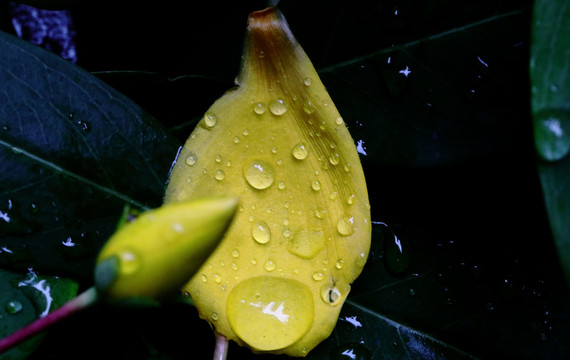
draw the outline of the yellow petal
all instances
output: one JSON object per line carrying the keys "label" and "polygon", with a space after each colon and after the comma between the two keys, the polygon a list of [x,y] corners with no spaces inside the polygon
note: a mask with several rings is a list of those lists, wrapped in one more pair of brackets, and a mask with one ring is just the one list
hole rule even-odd
{"label": "yellow petal", "polygon": [[166,205],[160,208],[143,213],[132,222],[126,223],[107,242],[98,256],[95,274],[97,287],[108,299],[117,300],[136,298],[147,298],[158,300],[176,293],[196,272],[220,242],[232,219],[237,207],[237,198],[214,198],[197,200]]}
{"label": "yellow petal", "polygon": [[241,206],[222,243],[184,289],[191,294],[202,318],[209,320],[219,333],[257,352],[283,353],[294,356],[304,356],[331,333],[336,323],[340,309],[350,289],[350,285],[361,272],[369,252],[371,231],[369,205],[365,179],[354,143],[341,117],[307,56],[293,36],[283,16],[274,7],[250,14],[242,67],[237,81],[239,86],[218,99],[207,112],[186,143],[172,172],[164,201],[168,203],[214,194],[239,196]]}

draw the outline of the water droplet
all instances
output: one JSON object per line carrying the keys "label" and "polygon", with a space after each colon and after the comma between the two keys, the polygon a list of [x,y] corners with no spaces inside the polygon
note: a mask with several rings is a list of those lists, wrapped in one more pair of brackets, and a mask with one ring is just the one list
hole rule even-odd
{"label": "water droplet", "polygon": [[37,214],[39,211],[39,206],[35,203],[30,203],[29,208],[29,212],[32,214]]}
{"label": "water droplet", "polygon": [[185,162],[188,166],[192,166],[196,164],[197,160],[197,156],[193,153],[191,153],[186,157]]}
{"label": "water droplet", "polygon": [[289,238],[291,235],[291,233],[289,229],[287,228],[286,227],[283,231],[283,235],[285,238]]}
{"label": "water droplet", "polygon": [[215,179],[219,181],[223,180],[225,178],[225,174],[223,170],[217,170],[214,176]]}
{"label": "water droplet", "polygon": [[344,260],[341,259],[337,260],[337,261],[335,265],[336,269],[341,270],[343,268],[344,264]]}
{"label": "water droplet", "polygon": [[338,125],[342,125],[344,122],[343,118],[340,116],[339,116],[335,119],[335,123]]}
{"label": "water droplet", "polygon": [[251,232],[253,238],[257,243],[261,244],[265,244],[269,242],[271,237],[271,233],[269,225],[264,221],[257,221],[257,222],[253,224]]}
{"label": "water droplet", "polygon": [[244,129],[243,134],[244,136],[248,136],[249,134],[249,130],[248,129]]}
{"label": "water droplet", "polygon": [[285,189],[285,183],[283,182],[279,182],[278,184],[278,188],[281,190]]}
{"label": "water droplet", "polygon": [[276,264],[274,260],[270,259],[269,260],[268,259],[264,265],[264,269],[269,272],[270,272],[276,269]]}
{"label": "water droplet", "polygon": [[204,274],[202,274],[200,278],[202,283],[207,283],[208,280],[206,275]]}
{"label": "water droplet", "polygon": [[322,104],[324,107],[328,107],[330,104],[329,100],[323,100]]}
{"label": "water droplet", "polygon": [[339,304],[341,299],[342,299],[342,295],[338,287],[333,284],[326,284],[321,287],[321,299],[327,304],[334,306]]}
{"label": "water droplet", "polygon": [[217,123],[217,117],[211,112],[206,112],[203,118],[203,121],[206,127],[210,128],[214,127]]}
{"label": "water droplet", "polygon": [[235,249],[232,252],[232,257],[235,258],[239,258],[240,254],[239,250]]}
{"label": "water droplet", "polygon": [[233,261],[231,265],[232,269],[232,270],[237,271],[239,268],[239,266],[234,262]]}
{"label": "water droplet", "polygon": [[354,219],[353,217],[343,216],[338,220],[337,225],[337,230],[340,235],[344,236],[348,236],[353,234],[354,230]]}
{"label": "water droplet", "polygon": [[126,250],[128,251],[123,251],[119,254],[120,264],[120,272],[124,275],[128,275],[132,274],[137,271],[140,265],[140,262],[137,256],[133,252]]}
{"label": "water droplet", "polygon": [[253,107],[254,112],[259,115],[261,115],[265,113],[266,109],[266,107],[264,103],[262,102],[257,102]]}
{"label": "water droplet", "polygon": [[275,172],[272,166],[268,163],[262,160],[255,160],[245,165],[243,171],[244,175],[248,183],[253,187],[260,190],[265,189],[272,185],[274,181]]}
{"label": "water droplet", "polygon": [[347,198],[347,203],[350,205],[352,205],[354,202],[355,195],[353,194],[351,195]]}
{"label": "water droplet", "polygon": [[218,164],[219,163],[222,161],[222,156],[218,154],[218,155],[215,156],[215,160]]}
{"label": "water droplet", "polygon": [[239,338],[252,347],[260,351],[270,351],[284,348],[295,343],[305,335],[312,326],[314,317],[314,303],[312,294],[307,285],[295,280],[269,276],[259,276],[242,281],[233,288],[227,298],[227,317],[229,324]]}
{"label": "water droplet", "polygon": [[300,229],[295,232],[294,236],[289,239],[287,246],[287,251],[304,259],[310,259],[315,257],[325,246],[325,238],[323,229],[318,228],[309,230],[305,229]]}
{"label": "water droplet", "polygon": [[235,136],[237,137],[234,137],[234,140],[233,140],[235,144],[239,143],[240,141],[239,137]]}
{"label": "water droplet", "polygon": [[340,161],[340,157],[338,153],[333,153],[335,154],[331,154],[331,156],[329,158],[330,163],[333,165],[338,165]]}
{"label": "water droplet", "polygon": [[305,159],[308,155],[308,151],[303,143],[298,143],[300,144],[295,145],[292,153],[295,158],[299,160],[301,160]]}
{"label": "water droplet", "polygon": [[271,151],[272,151],[273,154],[276,154],[278,150],[276,146],[274,146]]}
{"label": "water droplet", "polygon": [[411,288],[410,290],[409,288],[409,295],[411,296],[415,296],[415,290]]}
{"label": "water droplet", "polygon": [[229,160],[226,161],[226,166],[229,167],[231,166],[231,161]]}
{"label": "water droplet", "polygon": [[321,272],[314,272],[312,276],[312,278],[316,281],[322,281],[324,278],[324,274]]}
{"label": "water droplet", "polygon": [[217,321],[219,319],[219,315],[215,312],[214,311],[211,315],[212,320]]}
{"label": "water droplet", "polygon": [[21,311],[23,307],[21,303],[19,301],[14,300],[7,302],[5,305],[5,309],[7,313],[11,314],[15,314]]}
{"label": "water droplet", "polygon": [[548,109],[539,112],[534,117],[534,126],[536,147],[539,154],[542,158],[548,161],[556,161],[561,159],[567,155],[570,150],[570,111],[552,109]]}
{"label": "water droplet", "polygon": [[287,110],[287,107],[285,102],[281,99],[276,99],[270,104],[269,108],[271,112],[275,115],[279,116],[284,114]]}
{"label": "water droplet", "polygon": [[312,114],[315,110],[314,106],[311,101],[307,101],[303,106],[303,109],[306,114]]}
{"label": "water droplet", "polygon": [[319,181],[317,180],[316,180],[312,182],[311,186],[314,191],[319,191],[321,189],[321,185]]}
{"label": "water droplet", "polygon": [[365,253],[361,253],[356,259],[355,261],[355,265],[360,268],[364,267],[364,266],[366,263],[367,257]]}
{"label": "water droplet", "polygon": [[222,277],[218,274],[213,274],[213,276],[212,276],[214,280],[217,284],[220,284],[222,280]]}
{"label": "water droplet", "polygon": [[303,82],[305,86],[310,86],[312,83],[312,79],[307,77],[307,78],[304,79]]}

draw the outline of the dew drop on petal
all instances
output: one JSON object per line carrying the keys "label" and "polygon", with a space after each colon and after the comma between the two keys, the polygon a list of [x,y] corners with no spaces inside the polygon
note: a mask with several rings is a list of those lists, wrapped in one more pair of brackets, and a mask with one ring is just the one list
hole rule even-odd
{"label": "dew drop on petal", "polygon": [[197,160],[197,156],[193,153],[191,153],[186,157],[185,161],[186,165],[191,166],[195,165]]}
{"label": "dew drop on petal", "polygon": [[338,220],[337,225],[337,230],[340,235],[344,236],[348,236],[353,234],[354,232],[354,219],[353,217],[343,216]]}
{"label": "dew drop on petal", "polygon": [[269,242],[271,238],[271,232],[268,224],[264,221],[261,220],[256,222],[252,225],[252,231],[251,229],[252,236],[255,241],[260,244],[265,244]]}
{"label": "dew drop on petal", "polygon": [[262,102],[257,102],[253,107],[254,112],[259,115],[261,115],[265,113],[266,109],[266,107],[264,103]]}
{"label": "dew drop on petal", "polygon": [[250,185],[256,189],[262,190],[267,188],[271,186],[274,182],[275,172],[272,166],[268,163],[262,160],[255,160],[246,164],[243,170],[244,177]]}
{"label": "dew drop on petal", "polygon": [[296,280],[270,276],[259,276],[242,281],[233,288],[227,298],[227,318],[230,326],[239,338],[250,346],[260,351],[270,351],[282,349],[295,343],[305,335],[313,325],[314,316],[314,302],[312,294],[308,286]]}
{"label": "dew drop on petal", "polygon": [[298,144],[294,146],[292,154],[296,159],[301,160],[305,159],[308,155],[308,151],[303,143],[298,143]]}
{"label": "dew drop on petal", "polygon": [[287,110],[287,106],[285,102],[281,99],[275,99],[269,106],[270,111],[275,115],[279,116],[284,114]]}
{"label": "dew drop on petal", "polygon": [[211,112],[206,112],[203,118],[204,123],[206,126],[206,127],[210,128],[214,127],[217,123],[217,117]]}

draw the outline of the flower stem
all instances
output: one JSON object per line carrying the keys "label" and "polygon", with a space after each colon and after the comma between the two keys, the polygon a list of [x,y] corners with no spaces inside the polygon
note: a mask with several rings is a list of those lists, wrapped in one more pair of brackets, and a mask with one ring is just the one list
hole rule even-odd
{"label": "flower stem", "polygon": [[91,287],[73,299],[69,301],[59,308],[43,317],[20,329],[14,333],[0,340],[0,354],[14,347],[22,342],[43,331],[52,325],[74,314],[79,311],[87,308],[96,303],[98,299],[98,295],[95,287]]}
{"label": "flower stem", "polygon": [[228,349],[229,343],[228,339],[224,336],[216,332],[216,342],[213,360],[226,360]]}

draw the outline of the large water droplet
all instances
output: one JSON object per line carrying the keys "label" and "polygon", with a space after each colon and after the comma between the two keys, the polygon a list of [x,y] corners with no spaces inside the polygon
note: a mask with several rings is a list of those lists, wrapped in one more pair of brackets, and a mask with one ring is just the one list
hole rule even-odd
{"label": "large water droplet", "polygon": [[568,154],[570,147],[570,112],[562,110],[549,109],[538,112],[534,117],[535,142],[538,153],[544,159],[548,161],[556,161],[561,159]]}
{"label": "large water droplet", "polygon": [[301,160],[305,159],[308,155],[308,151],[303,143],[298,143],[298,144],[294,146],[292,153],[295,158],[299,160]]}
{"label": "large water droplet", "polygon": [[265,189],[272,185],[274,181],[275,172],[272,166],[268,163],[262,160],[255,160],[245,165],[243,171],[245,178],[249,184],[253,187],[257,189]]}
{"label": "large water droplet", "polygon": [[314,308],[313,299],[310,289],[302,283],[295,280],[266,276],[261,276],[245,280],[235,286],[228,296],[227,301],[227,316],[229,324],[238,337],[252,347],[260,351],[269,351],[281,349],[295,343],[311,328],[314,317]]}
{"label": "large water droplet", "polygon": [[307,259],[314,258],[325,245],[325,238],[323,229],[318,228],[313,230],[300,229],[295,232],[294,236],[289,239],[287,246],[287,250],[291,253],[302,258]]}
{"label": "large water droplet", "polygon": [[279,116],[284,114],[287,110],[287,106],[285,102],[281,99],[275,99],[269,106],[270,111],[275,115]]}
{"label": "large water droplet", "polygon": [[13,301],[8,301],[5,305],[5,309],[7,313],[11,314],[15,314],[21,311],[23,307],[23,306],[20,302],[16,300],[11,300]]}
{"label": "large water droplet", "polygon": [[203,118],[204,123],[206,127],[210,128],[214,127],[217,123],[217,117],[211,112],[206,112]]}
{"label": "large water droplet", "polygon": [[252,236],[255,241],[260,244],[265,244],[269,242],[271,237],[271,233],[269,225],[264,221],[261,221],[261,220],[254,223],[251,230]]}
{"label": "large water droplet", "polygon": [[304,79],[303,82],[305,86],[310,86],[312,83],[312,79],[307,77],[307,78]]}
{"label": "large water droplet", "polygon": [[343,216],[338,220],[337,225],[337,230],[340,235],[345,236],[349,236],[349,235],[353,234],[354,230],[354,219],[353,217]]}

